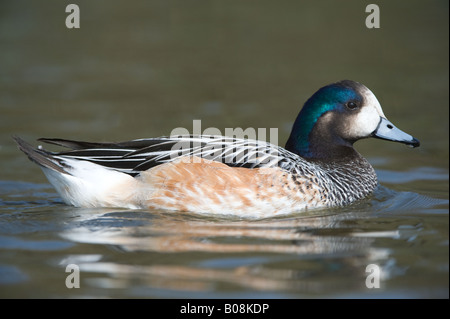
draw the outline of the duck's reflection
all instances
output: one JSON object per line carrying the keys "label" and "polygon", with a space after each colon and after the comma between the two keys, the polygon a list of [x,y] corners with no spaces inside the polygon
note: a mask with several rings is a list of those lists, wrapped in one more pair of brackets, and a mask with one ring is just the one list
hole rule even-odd
{"label": "duck's reflection", "polygon": [[74,242],[86,244],[99,244],[115,247],[114,252],[121,251],[125,253],[112,256],[100,255],[93,260],[92,255],[78,254],[70,255],[60,264],[79,263],[80,271],[107,274],[106,278],[91,279],[90,284],[98,287],[109,288],[125,288],[132,282],[139,281],[139,285],[156,289],[203,291],[222,289],[227,290],[235,288],[256,291],[300,292],[319,293],[338,287],[342,288],[342,279],[347,275],[346,285],[364,287],[365,267],[372,260],[386,257],[387,252],[370,246],[374,239],[369,236],[353,235],[355,218],[354,213],[309,214],[290,218],[254,221],[219,220],[210,218],[202,218],[186,214],[173,213],[118,211],[77,211],[73,227],[66,229],[61,236]]}
{"label": "duck's reflection", "polygon": [[340,225],[347,219],[354,219],[353,214],[345,214],[313,215],[284,219],[239,221],[210,219],[202,219],[189,215],[156,213],[149,217],[144,215],[148,213],[126,211],[122,212],[116,211],[107,212],[103,209],[102,213],[92,214],[78,214],[78,226],[65,230],[62,236],[76,242],[116,245],[127,251],[182,252],[191,252],[195,251],[219,253],[250,253],[261,252],[268,253],[309,254],[313,255],[335,253],[359,250],[363,252],[371,240],[362,236],[349,236],[350,232]]}

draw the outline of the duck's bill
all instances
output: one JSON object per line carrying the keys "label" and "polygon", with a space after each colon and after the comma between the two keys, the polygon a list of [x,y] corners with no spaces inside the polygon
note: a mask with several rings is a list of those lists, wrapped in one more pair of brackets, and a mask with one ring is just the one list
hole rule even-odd
{"label": "duck's bill", "polygon": [[421,146],[419,140],[397,128],[389,121],[385,118],[382,117],[376,129],[372,134],[372,136],[378,138],[386,140],[398,142],[406,144],[415,147]]}

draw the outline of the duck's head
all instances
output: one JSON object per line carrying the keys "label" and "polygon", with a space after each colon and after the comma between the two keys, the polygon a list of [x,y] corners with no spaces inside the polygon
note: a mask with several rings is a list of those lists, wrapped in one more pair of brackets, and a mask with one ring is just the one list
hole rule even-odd
{"label": "duck's head", "polygon": [[379,102],[375,96],[368,88],[361,84],[350,80],[344,80],[321,88],[305,103],[294,124],[291,133],[286,145],[286,149],[308,159],[337,159],[354,154],[353,143],[360,139],[372,137],[403,143],[417,148],[420,144],[417,139],[395,127],[385,116]]}

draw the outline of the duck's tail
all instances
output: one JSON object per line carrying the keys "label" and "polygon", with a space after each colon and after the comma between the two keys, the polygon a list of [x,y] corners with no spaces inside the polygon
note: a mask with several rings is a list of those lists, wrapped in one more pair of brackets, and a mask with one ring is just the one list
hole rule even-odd
{"label": "duck's tail", "polygon": [[60,173],[72,175],[64,168],[64,163],[54,157],[52,153],[43,149],[33,147],[33,146],[19,137],[13,135],[12,139],[13,138],[17,144],[19,149],[27,155],[29,159],[44,168],[47,168],[56,171]]}
{"label": "duck's tail", "polygon": [[30,160],[38,164],[42,169],[48,180],[55,188],[65,203],[80,207],[125,207],[134,208],[138,207],[134,200],[134,195],[133,186],[135,186],[135,181],[132,176],[126,174],[85,160],[72,158],[63,155],[59,153],[54,153],[40,148],[36,148],[15,135],[13,138],[18,145],[19,149],[27,155]]}

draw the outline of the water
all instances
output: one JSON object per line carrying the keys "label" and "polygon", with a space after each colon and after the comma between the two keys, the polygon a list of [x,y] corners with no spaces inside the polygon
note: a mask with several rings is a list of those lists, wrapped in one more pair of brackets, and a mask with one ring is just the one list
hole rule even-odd
{"label": "water", "polygon": [[[381,30],[367,30],[364,25],[365,13],[360,1],[350,1],[338,6],[332,1],[301,3],[260,1],[257,5],[240,2],[200,1],[188,5],[185,1],[158,2],[137,1],[131,6],[119,1],[77,1],[81,11],[81,30],[65,29],[65,6],[58,1],[49,1],[44,5],[28,1],[2,1],[0,8],[0,297],[72,297],[225,298],[379,298],[448,297],[448,2],[409,1],[407,11],[401,1],[377,1],[381,11]],[[103,141],[167,135],[176,127],[191,129],[193,119],[202,119],[202,128],[279,128],[279,143],[283,144],[302,103],[321,85],[345,78],[361,81],[374,91],[392,123],[422,141],[418,150],[379,140],[361,140],[355,146],[375,167],[381,185],[370,198],[344,208],[312,211],[279,218],[252,221],[158,211],[134,211],[119,209],[80,209],[64,205],[38,168],[19,152],[10,137],[16,134],[30,141],[41,136]],[[365,282],[369,263],[381,268],[380,288],[367,289]],[[69,263],[80,267],[80,288],[68,289],[65,285]]]}
{"label": "water", "polygon": [[[63,205],[47,184],[2,183],[2,219],[0,223],[0,246],[2,257],[0,279],[3,297],[108,297],[201,298],[218,297],[222,298],[346,297],[443,297],[447,294],[448,260],[448,223],[444,222],[448,213],[448,201],[429,197],[412,192],[399,192],[381,187],[372,198],[343,209],[328,210],[276,219],[250,221],[197,216],[193,214],[119,210],[115,209],[77,209]],[[381,287],[377,290],[369,290],[365,285],[365,267],[370,264],[376,264],[382,268]],[[65,286],[65,267],[70,264],[79,265],[81,273],[81,288],[69,290]],[[21,190],[22,195],[17,196],[17,189]]]}

